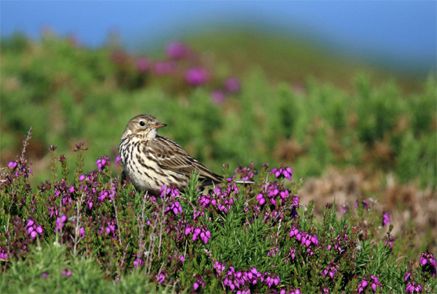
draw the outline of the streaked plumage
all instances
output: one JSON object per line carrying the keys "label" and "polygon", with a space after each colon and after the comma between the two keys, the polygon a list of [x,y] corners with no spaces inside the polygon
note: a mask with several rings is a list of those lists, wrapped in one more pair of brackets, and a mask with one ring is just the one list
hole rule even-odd
{"label": "streaked plumage", "polygon": [[157,129],[166,126],[151,115],[138,115],[130,120],[122,136],[119,151],[125,174],[129,177],[131,181],[138,190],[147,191],[153,193],[157,193],[164,184],[168,186],[173,185],[181,189],[185,188],[193,172],[196,172],[199,176],[199,180],[206,185],[222,181],[222,177],[212,172],[201,163],[192,157],[178,144],[168,139],[157,134]]}

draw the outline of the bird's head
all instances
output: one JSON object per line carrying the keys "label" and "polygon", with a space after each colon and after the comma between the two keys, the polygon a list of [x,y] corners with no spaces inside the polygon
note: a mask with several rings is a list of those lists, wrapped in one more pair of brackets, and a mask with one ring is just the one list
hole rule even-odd
{"label": "bird's head", "polygon": [[150,115],[145,114],[141,114],[136,116],[129,121],[124,133],[123,137],[130,135],[137,135],[142,137],[146,139],[151,139],[155,138],[157,130],[158,129],[166,126],[166,124],[160,122],[154,117]]}

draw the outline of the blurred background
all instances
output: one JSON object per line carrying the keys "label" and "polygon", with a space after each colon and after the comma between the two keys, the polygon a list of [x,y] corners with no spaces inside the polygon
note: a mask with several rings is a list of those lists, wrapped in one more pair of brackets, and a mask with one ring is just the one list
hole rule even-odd
{"label": "blurred background", "polygon": [[352,197],[375,197],[385,209],[407,209],[404,219],[414,218],[425,228],[437,222],[431,211],[436,211],[437,128],[436,49],[436,1],[295,1],[252,2],[244,1],[103,2],[67,1],[1,1],[0,101],[1,165],[5,165],[20,152],[21,142],[30,126],[34,129],[29,151],[36,181],[47,176],[50,163],[49,146],[53,144],[59,153],[73,159],[75,145],[82,142],[89,149],[85,154],[85,168],[94,168],[97,156],[107,155],[115,159],[119,139],[128,120],[137,113],[151,113],[169,125],[161,132],[178,142],[194,155],[216,171],[230,175],[236,166],[252,163],[259,168],[264,163],[293,166],[296,178],[304,178],[302,193],[308,199],[316,199],[320,207],[333,198],[340,204]]}

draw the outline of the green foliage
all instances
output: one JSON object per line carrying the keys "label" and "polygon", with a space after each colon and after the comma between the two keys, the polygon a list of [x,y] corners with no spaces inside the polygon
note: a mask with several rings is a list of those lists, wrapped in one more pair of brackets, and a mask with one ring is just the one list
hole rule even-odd
{"label": "green foliage", "polygon": [[[210,92],[218,87],[229,73],[228,66],[216,61],[207,65],[212,77],[209,84],[195,89],[186,84],[181,73],[168,76],[155,75],[152,71],[141,73],[135,67],[136,56],[130,55],[115,47],[90,49],[77,46],[74,41],[47,35],[40,41],[34,42],[17,35],[4,40],[2,44],[0,75],[0,101],[2,114],[0,118],[2,161],[10,160],[22,137],[29,127],[33,127],[33,143],[30,147],[31,154],[43,162],[47,161],[47,150],[50,145],[56,145],[61,152],[69,152],[76,143],[84,141],[90,151],[86,154],[85,167],[91,168],[92,160],[102,154],[115,155],[120,136],[127,121],[137,113],[152,113],[170,126],[161,132],[178,142],[191,153],[211,167],[219,170],[223,161],[233,167],[251,162],[292,163],[300,176],[319,175],[326,167],[356,165],[377,170],[394,171],[402,181],[418,181],[423,185],[435,187],[437,166],[435,136],[437,94],[435,77],[431,77],[416,93],[406,94],[392,81],[376,86],[364,75],[357,76],[354,88],[348,92],[314,79],[307,79],[293,87],[287,83],[271,84],[269,74],[257,68],[243,75],[241,92],[226,97],[224,103],[216,104],[211,100]],[[180,62],[181,70],[189,65],[189,60]]]}
{"label": "green foliage", "polygon": [[[381,226],[381,212],[367,200],[349,206],[348,213],[338,213],[335,203],[323,209],[321,218],[316,217],[312,204],[304,205],[299,203],[306,195],[296,196],[300,181],[275,175],[271,169],[256,171],[247,167],[254,175],[253,184],[237,186],[232,180],[203,191],[198,188],[197,175],[193,176],[186,190],[181,193],[173,188],[164,189],[159,196],[135,192],[131,184],[123,184],[110,174],[119,173],[119,167],[114,164],[86,173],[82,170],[83,151],[77,151],[77,163],[62,157],[52,164],[54,172],[53,179],[41,183],[37,189],[28,184],[28,163],[22,159],[6,175],[0,190],[0,293],[55,292],[137,293],[152,292],[191,292],[196,284],[206,292],[237,292],[226,282],[255,269],[258,274],[255,284],[240,281],[239,289],[249,289],[254,292],[299,288],[303,293],[316,292],[325,287],[335,292],[355,292],[361,280],[376,276],[382,284],[381,292],[399,292],[405,289],[404,274],[411,271],[414,282],[421,284],[426,292],[432,292],[437,286],[432,270],[415,262],[419,257],[419,249],[408,248],[402,234],[397,240],[390,239],[392,227]],[[322,273],[330,266],[336,267],[332,278]],[[42,229],[32,238],[29,227]],[[176,213],[172,207],[177,203],[182,208]],[[217,271],[217,262],[225,268],[223,272]],[[277,284],[268,284],[271,278],[278,278]],[[429,240],[420,245],[425,247],[433,242]],[[290,235],[296,229],[301,236]],[[196,230],[211,235],[196,234]],[[260,203],[260,194],[266,202]],[[240,177],[241,170],[233,176]],[[408,259],[403,253],[408,249]],[[389,245],[389,239],[397,245]]]}

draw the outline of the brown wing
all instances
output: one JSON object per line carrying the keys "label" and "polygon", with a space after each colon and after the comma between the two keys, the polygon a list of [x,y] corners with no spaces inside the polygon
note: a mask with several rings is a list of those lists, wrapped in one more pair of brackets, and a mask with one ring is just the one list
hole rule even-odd
{"label": "brown wing", "polygon": [[148,147],[153,149],[153,153],[157,156],[158,163],[161,168],[168,169],[178,173],[183,174],[189,177],[194,172],[198,173],[201,181],[211,182],[218,182],[222,181],[223,177],[212,172],[201,163],[192,157],[178,144],[164,137],[157,135],[153,143],[148,145]]}

